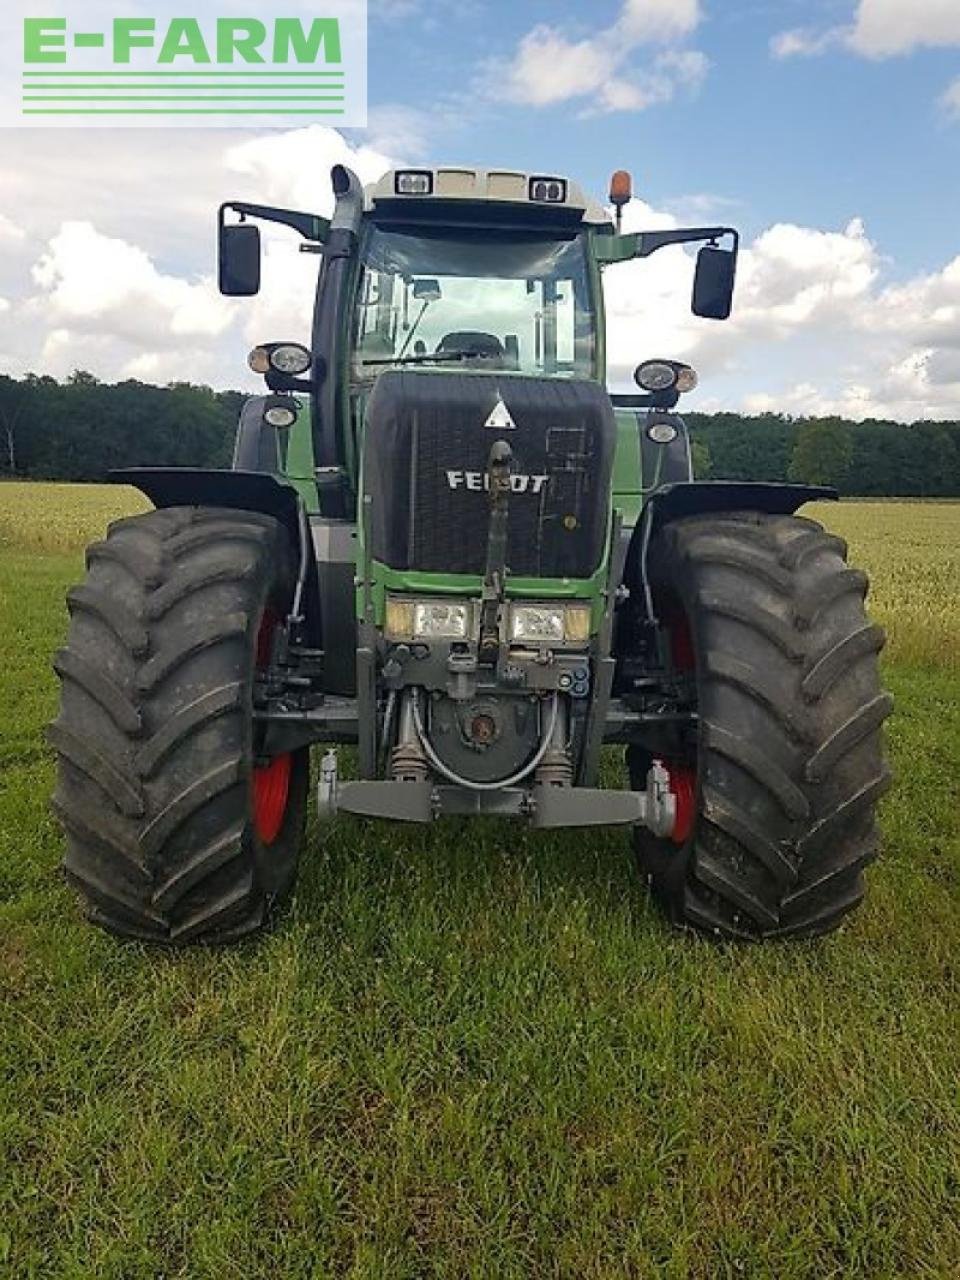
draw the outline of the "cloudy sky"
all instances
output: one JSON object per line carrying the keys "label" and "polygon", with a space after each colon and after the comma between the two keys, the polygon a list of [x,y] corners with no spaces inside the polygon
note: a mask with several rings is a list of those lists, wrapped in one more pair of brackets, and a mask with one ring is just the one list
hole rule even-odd
{"label": "cloudy sky", "polygon": [[960,416],[960,0],[590,0],[370,0],[370,128],[340,133],[318,126],[290,131],[2,130],[0,139],[0,372],[65,374],[80,366],[106,379],[199,380],[218,386],[251,386],[243,356],[253,341],[305,337],[316,259],[299,255],[293,233],[266,233],[265,292],[253,303],[223,301],[214,289],[214,216],[221,199],[243,197],[328,213],[330,165],[345,161],[369,181],[392,163],[453,161],[571,174],[601,197],[613,168],[633,169],[638,198],[628,213],[630,229],[719,220],[738,224],[745,239],[735,320],[722,326],[689,317],[690,262],[679,248],[607,273],[613,382],[624,386],[639,359],[659,355],[691,359],[703,376],[695,407],[921,417]]}

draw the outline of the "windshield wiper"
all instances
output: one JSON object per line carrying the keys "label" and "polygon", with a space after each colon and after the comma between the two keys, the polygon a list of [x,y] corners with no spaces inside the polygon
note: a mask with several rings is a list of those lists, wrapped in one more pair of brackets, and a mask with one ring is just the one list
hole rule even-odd
{"label": "windshield wiper", "polygon": [[364,366],[411,365],[434,362],[442,363],[447,362],[457,362],[467,359],[492,359],[489,353],[469,350],[465,351],[459,351],[427,353],[422,355],[365,360],[359,362]]}

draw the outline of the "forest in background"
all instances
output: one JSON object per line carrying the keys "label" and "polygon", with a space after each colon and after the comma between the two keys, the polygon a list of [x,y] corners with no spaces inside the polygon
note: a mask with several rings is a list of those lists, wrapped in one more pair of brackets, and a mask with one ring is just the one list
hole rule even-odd
{"label": "forest in background", "polygon": [[[33,374],[19,381],[0,374],[0,477],[101,482],[112,468],[147,465],[229,467],[237,421],[246,394],[181,383],[161,388],[133,380],[115,384],[102,383],[89,373],[78,371],[62,382]],[[684,414],[691,431],[697,473],[700,478],[831,484],[848,496],[960,497],[960,421],[921,421],[909,425],[885,420],[848,421],[838,417],[798,418],[771,413],[749,416],[726,412],[709,414]]]}

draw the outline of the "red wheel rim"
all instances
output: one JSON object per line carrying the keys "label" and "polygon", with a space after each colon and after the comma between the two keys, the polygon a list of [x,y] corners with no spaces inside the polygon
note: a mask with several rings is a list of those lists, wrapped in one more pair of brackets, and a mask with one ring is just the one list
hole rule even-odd
{"label": "red wheel rim", "polygon": [[287,807],[292,760],[291,754],[287,753],[275,758],[265,766],[254,769],[253,786],[254,823],[258,838],[264,845],[270,845],[276,840],[282,828]]}
{"label": "red wheel rim", "polygon": [[[252,803],[254,826],[257,837],[264,845],[274,844],[282,829],[288,805],[293,756],[290,752],[276,756],[265,765],[254,767],[252,777]],[[276,612],[268,607],[263,611],[257,636],[255,663],[257,671],[265,670],[269,665],[273,633],[281,620]]]}
{"label": "red wheel rim", "polygon": [[[675,844],[684,845],[693,833],[697,815],[697,767],[681,760],[671,760],[663,762],[669,776],[669,787],[675,798],[676,810],[674,825],[669,838]],[[683,673],[694,673],[696,668],[696,657],[692,632],[686,612],[678,605],[667,613],[665,620],[669,629],[669,637],[671,660],[676,671]]]}
{"label": "red wheel rim", "polygon": [[669,788],[675,798],[676,810],[673,828],[669,837],[672,842],[679,845],[685,844],[693,832],[697,811],[697,771],[688,765],[676,762],[664,762],[664,766],[669,776]]}

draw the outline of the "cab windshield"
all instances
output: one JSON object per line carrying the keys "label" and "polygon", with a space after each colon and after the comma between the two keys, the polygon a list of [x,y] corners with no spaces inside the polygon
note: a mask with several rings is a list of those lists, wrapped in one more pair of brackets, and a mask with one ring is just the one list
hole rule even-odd
{"label": "cab windshield", "polygon": [[367,383],[385,369],[398,366],[513,371],[536,376],[593,377],[595,369],[595,325],[583,237],[561,240],[521,231],[485,233],[427,227],[387,229],[371,225],[366,233],[353,330],[354,382]]}

